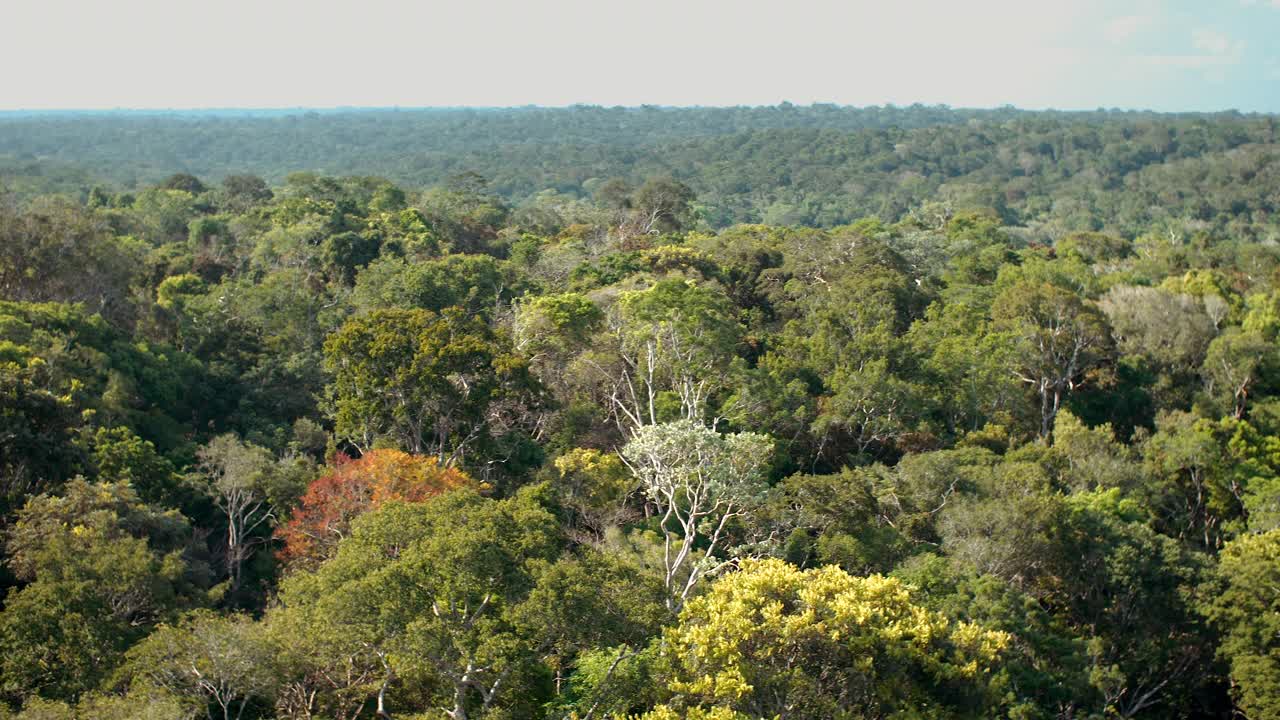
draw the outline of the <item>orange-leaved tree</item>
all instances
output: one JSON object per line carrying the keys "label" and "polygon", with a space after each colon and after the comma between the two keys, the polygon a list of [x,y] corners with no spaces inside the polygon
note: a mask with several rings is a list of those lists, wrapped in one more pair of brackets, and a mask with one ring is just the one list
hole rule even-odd
{"label": "orange-leaved tree", "polygon": [[291,567],[313,567],[332,556],[340,539],[348,534],[351,522],[355,517],[388,501],[421,502],[450,490],[477,484],[459,469],[442,466],[434,456],[415,455],[392,449],[375,449],[355,460],[339,453],[331,470],[311,483],[289,520],[277,529],[277,536],[284,544],[279,557]]}

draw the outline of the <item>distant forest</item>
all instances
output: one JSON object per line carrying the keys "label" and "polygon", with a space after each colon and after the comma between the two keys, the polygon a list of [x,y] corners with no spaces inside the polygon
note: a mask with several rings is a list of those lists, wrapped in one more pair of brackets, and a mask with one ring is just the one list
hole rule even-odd
{"label": "distant forest", "polygon": [[96,184],[136,191],[179,171],[215,181],[232,174],[253,174],[278,184],[291,172],[380,176],[409,187],[428,188],[466,171],[484,176],[490,191],[519,206],[549,192],[588,197],[606,180],[618,177],[635,184],[654,176],[670,175],[696,191],[699,218],[710,228],[755,223],[832,227],[872,215],[891,222],[928,201],[994,208],[1006,223],[1057,233],[1101,229],[1130,235],[1175,225],[1264,238],[1274,232],[1277,124],[1275,117],[1237,114],[1172,115],[1137,112],[1028,112],[1011,109],[963,110],[924,106],[855,108],[785,105],[759,108],[627,108],[391,110],[199,115],[129,113],[0,115],[0,171],[12,191],[25,195],[53,192],[83,193]]}

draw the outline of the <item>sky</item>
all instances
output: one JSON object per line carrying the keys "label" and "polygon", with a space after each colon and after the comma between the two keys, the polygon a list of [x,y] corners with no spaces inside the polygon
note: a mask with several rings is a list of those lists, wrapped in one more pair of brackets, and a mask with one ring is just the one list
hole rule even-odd
{"label": "sky", "polygon": [[919,103],[971,107],[1087,109],[1118,107],[1167,111],[1280,111],[1280,0],[774,0],[465,0],[3,0],[0,29],[0,109],[255,108],[366,106],[757,105],[826,102],[858,106]]}

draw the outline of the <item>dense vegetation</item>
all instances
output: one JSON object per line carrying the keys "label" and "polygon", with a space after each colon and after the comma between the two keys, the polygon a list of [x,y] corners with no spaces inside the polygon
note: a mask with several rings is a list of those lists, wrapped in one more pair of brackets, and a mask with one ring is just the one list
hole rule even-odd
{"label": "dense vegetation", "polygon": [[[0,714],[30,720],[157,718],[688,718],[1267,718],[1280,716],[1280,287],[1271,117],[784,109],[512,111],[222,118],[40,117],[0,119],[0,151],[13,153],[0,203],[0,490],[6,591],[0,617]],[[280,171],[291,164],[409,179]],[[266,153],[295,124],[314,132]],[[132,127],[136,156],[124,159],[119,130]],[[440,134],[391,148],[424,127]]]}
{"label": "dense vegetation", "polygon": [[762,108],[610,108],[378,111],[243,115],[52,114],[0,115],[0,173],[23,178],[9,182],[19,192],[85,191],[96,181],[121,190],[138,191],[180,170],[215,182],[229,175],[253,173],[274,184],[300,169],[331,175],[375,175],[414,189],[437,185],[462,172],[476,172],[487,178],[490,190],[516,206],[548,192],[589,199],[609,179],[622,178],[636,186],[651,177],[671,175],[696,191],[700,215],[715,229],[739,223],[834,227],[873,215],[890,222],[930,201],[995,208],[1005,223],[1052,232],[1107,229],[1129,236],[1181,227],[1208,228],[1247,238],[1274,232],[1277,126],[1274,116],[1168,115],[1135,112],[1035,113],[1013,110],[951,110],[941,107],[863,108],[783,106]]}

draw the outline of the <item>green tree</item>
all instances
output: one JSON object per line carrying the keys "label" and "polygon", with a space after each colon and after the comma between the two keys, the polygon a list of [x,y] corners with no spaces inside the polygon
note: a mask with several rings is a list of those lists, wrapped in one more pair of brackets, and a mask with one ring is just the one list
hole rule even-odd
{"label": "green tree", "polygon": [[[139,277],[148,248],[146,244],[130,236],[117,236],[103,220],[88,210],[63,199],[47,198],[19,209],[0,194],[0,298],[11,301],[83,303],[89,313],[100,313],[114,323],[127,327],[136,317],[130,287]],[[178,233],[185,237],[185,218]]]}
{"label": "green tree", "polygon": [[1237,461],[1227,450],[1230,428],[1187,413],[1168,413],[1157,417],[1157,431],[1141,446],[1146,472],[1146,481],[1139,491],[1147,497],[1158,528],[1168,535],[1199,543],[1206,550],[1216,550],[1234,531],[1236,522],[1243,517],[1245,485],[1234,471]]}
{"label": "green tree", "polygon": [[225,540],[223,549],[224,569],[233,593],[242,586],[244,566],[259,547],[269,541],[269,531],[274,515],[268,499],[268,482],[274,460],[267,450],[251,443],[245,443],[233,434],[224,434],[216,437],[197,451],[199,472],[225,524]]}
{"label": "green tree", "polygon": [[177,173],[170,176],[156,186],[162,189],[182,191],[194,195],[198,195],[206,191],[205,185],[196,177],[188,173]]}
{"label": "green tree", "polygon": [[944,558],[930,553],[911,558],[894,572],[894,577],[911,586],[913,599],[927,609],[944,613],[955,622],[976,623],[990,630],[1006,633],[1009,640],[998,664],[987,680],[1002,709],[999,717],[1045,720],[1069,717],[1092,717],[1102,712],[1102,697],[1090,684],[1087,640],[1049,611],[1038,600],[996,577],[966,572]]}
{"label": "green tree", "polygon": [[696,197],[691,188],[677,180],[668,177],[649,179],[636,191],[631,201],[634,216],[631,222],[640,233],[679,232],[690,228],[694,219],[692,204]]}
{"label": "green tree", "polygon": [[366,310],[382,308],[418,308],[438,312],[454,306],[464,308],[471,313],[491,313],[503,304],[509,295],[511,282],[497,262],[487,255],[450,254],[441,259],[411,262],[403,258],[385,257],[371,263],[358,275],[354,296],[355,306]]}
{"label": "green tree", "polygon": [[126,427],[98,428],[93,438],[91,455],[99,480],[105,482],[128,482],[137,493],[142,501],[162,506],[180,506],[190,493],[184,488],[172,462],[158,453],[154,444],[137,436]]}
{"label": "green tree", "polygon": [[634,515],[633,509],[627,506],[627,499],[638,483],[619,455],[586,448],[575,448],[564,453],[555,459],[553,464],[558,473],[553,483],[562,504],[573,512],[576,523],[598,539],[602,539],[609,529],[617,527]]}
{"label": "green tree", "polygon": [[1125,718],[1147,715],[1180,716],[1192,713],[1198,692],[1211,680],[1212,638],[1195,610],[1195,593],[1205,561],[1171,538],[1157,533],[1144,523],[1140,505],[1112,490],[1067,496],[1049,570],[1036,592],[1087,642],[1091,683],[1102,696],[1106,711]]}
{"label": "green tree", "polygon": [[0,615],[0,676],[5,694],[12,698],[35,696],[72,701],[104,680],[122,658],[122,653],[157,623],[170,619],[177,610],[205,603],[204,576],[199,567],[188,563],[186,550],[192,530],[177,511],[161,511],[141,503],[127,483],[95,485],[75,479],[61,496],[40,495],[29,500],[19,513],[8,543],[11,567],[25,585],[10,590]]}
{"label": "green tree", "polygon": [[618,312],[610,329],[617,343],[617,355],[590,361],[606,385],[604,389],[618,427],[632,433],[641,426],[678,418],[699,422],[706,421],[712,396],[729,384],[728,370],[742,331],[722,293],[681,280],[663,280],[646,290],[626,293],[619,299]]}
{"label": "green tree", "polygon": [[204,709],[209,720],[240,720],[250,705],[268,706],[275,692],[276,675],[272,648],[265,642],[262,627],[245,615],[222,616],[206,611],[195,613],[178,624],[162,626],[129,651],[122,675],[134,684],[158,687],[193,707]]}
{"label": "green tree", "polygon": [[1122,362],[1141,365],[1157,374],[1155,392],[1160,406],[1184,408],[1190,405],[1190,397],[1195,385],[1195,375],[1203,363],[1206,352],[1216,333],[1216,328],[1199,299],[1186,295],[1175,295],[1156,288],[1120,286],[1108,291],[1099,302],[1099,307],[1108,317]]}
{"label": "green tree", "polygon": [[379,440],[393,443],[410,452],[435,454],[443,464],[455,464],[481,448],[494,437],[518,429],[528,409],[539,404],[541,392],[525,361],[505,348],[505,341],[478,319],[451,308],[440,315],[424,310],[378,310],[349,320],[325,342],[325,361],[334,378],[331,393],[337,434],[359,448],[368,450]]}
{"label": "green tree", "polygon": [[1035,392],[1040,402],[1040,437],[1048,440],[1052,430],[1055,417],[1065,398],[1088,380],[1089,372],[1097,367],[1108,357],[1111,342],[1105,316],[1089,303],[1073,293],[1046,283],[1039,284],[1024,282],[1011,286],[997,297],[992,307],[992,316],[999,327],[1012,333],[1019,345],[1012,369],[1015,375]]}
{"label": "green tree", "polygon": [[[71,443],[73,431],[77,424],[72,398],[55,394],[47,389],[48,367],[40,358],[34,358],[23,364],[6,360],[0,355],[0,494],[7,509],[20,502],[27,494],[54,489],[69,476],[78,463],[79,454]],[[0,340],[0,354],[5,349]]]}
{"label": "green tree", "polygon": [[229,209],[240,212],[244,212],[256,206],[270,201],[275,196],[263,178],[252,175],[240,174],[233,174],[225,177],[221,183],[222,203]]}
{"label": "green tree", "polygon": [[530,645],[522,636],[511,612],[535,587],[532,560],[551,561],[558,553],[556,521],[529,492],[507,501],[490,501],[461,490],[421,504],[390,503],[357,519],[351,535],[339,545],[337,556],[312,573],[299,573],[286,581],[282,597],[284,606],[311,606],[317,634],[344,638],[348,654],[365,647],[381,667],[373,691],[379,713],[386,713],[395,701],[395,690],[403,684],[420,689],[435,707],[445,707],[453,720],[477,716],[503,699],[530,659]]}
{"label": "green tree", "polygon": [[1244,417],[1250,397],[1263,387],[1276,367],[1275,347],[1258,333],[1230,328],[1210,344],[1204,362],[1203,372],[1206,382],[1206,389],[1215,401],[1238,419]]}
{"label": "green tree", "polygon": [[877,494],[885,492],[878,468],[854,468],[831,475],[793,475],[777,485],[758,515],[758,522],[768,523],[772,532],[787,538],[783,551],[784,558],[801,568],[816,565],[836,565],[853,574],[860,575],[891,570],[909,551],[907,540],[893,525],[902,519],[897,518],[887,495],[883,499]]}
{"label": "green tree", "polygon": [[1206,598],[1205,612],[1224,635],[1217,653],[1230,664],[1232,692],[1242,716],[1252,718],[1274,717],[1280,710],[1280,531],[1273,530],[1262,534],[1246,534],[1227,544],[1221,554],[1212,593]]}

